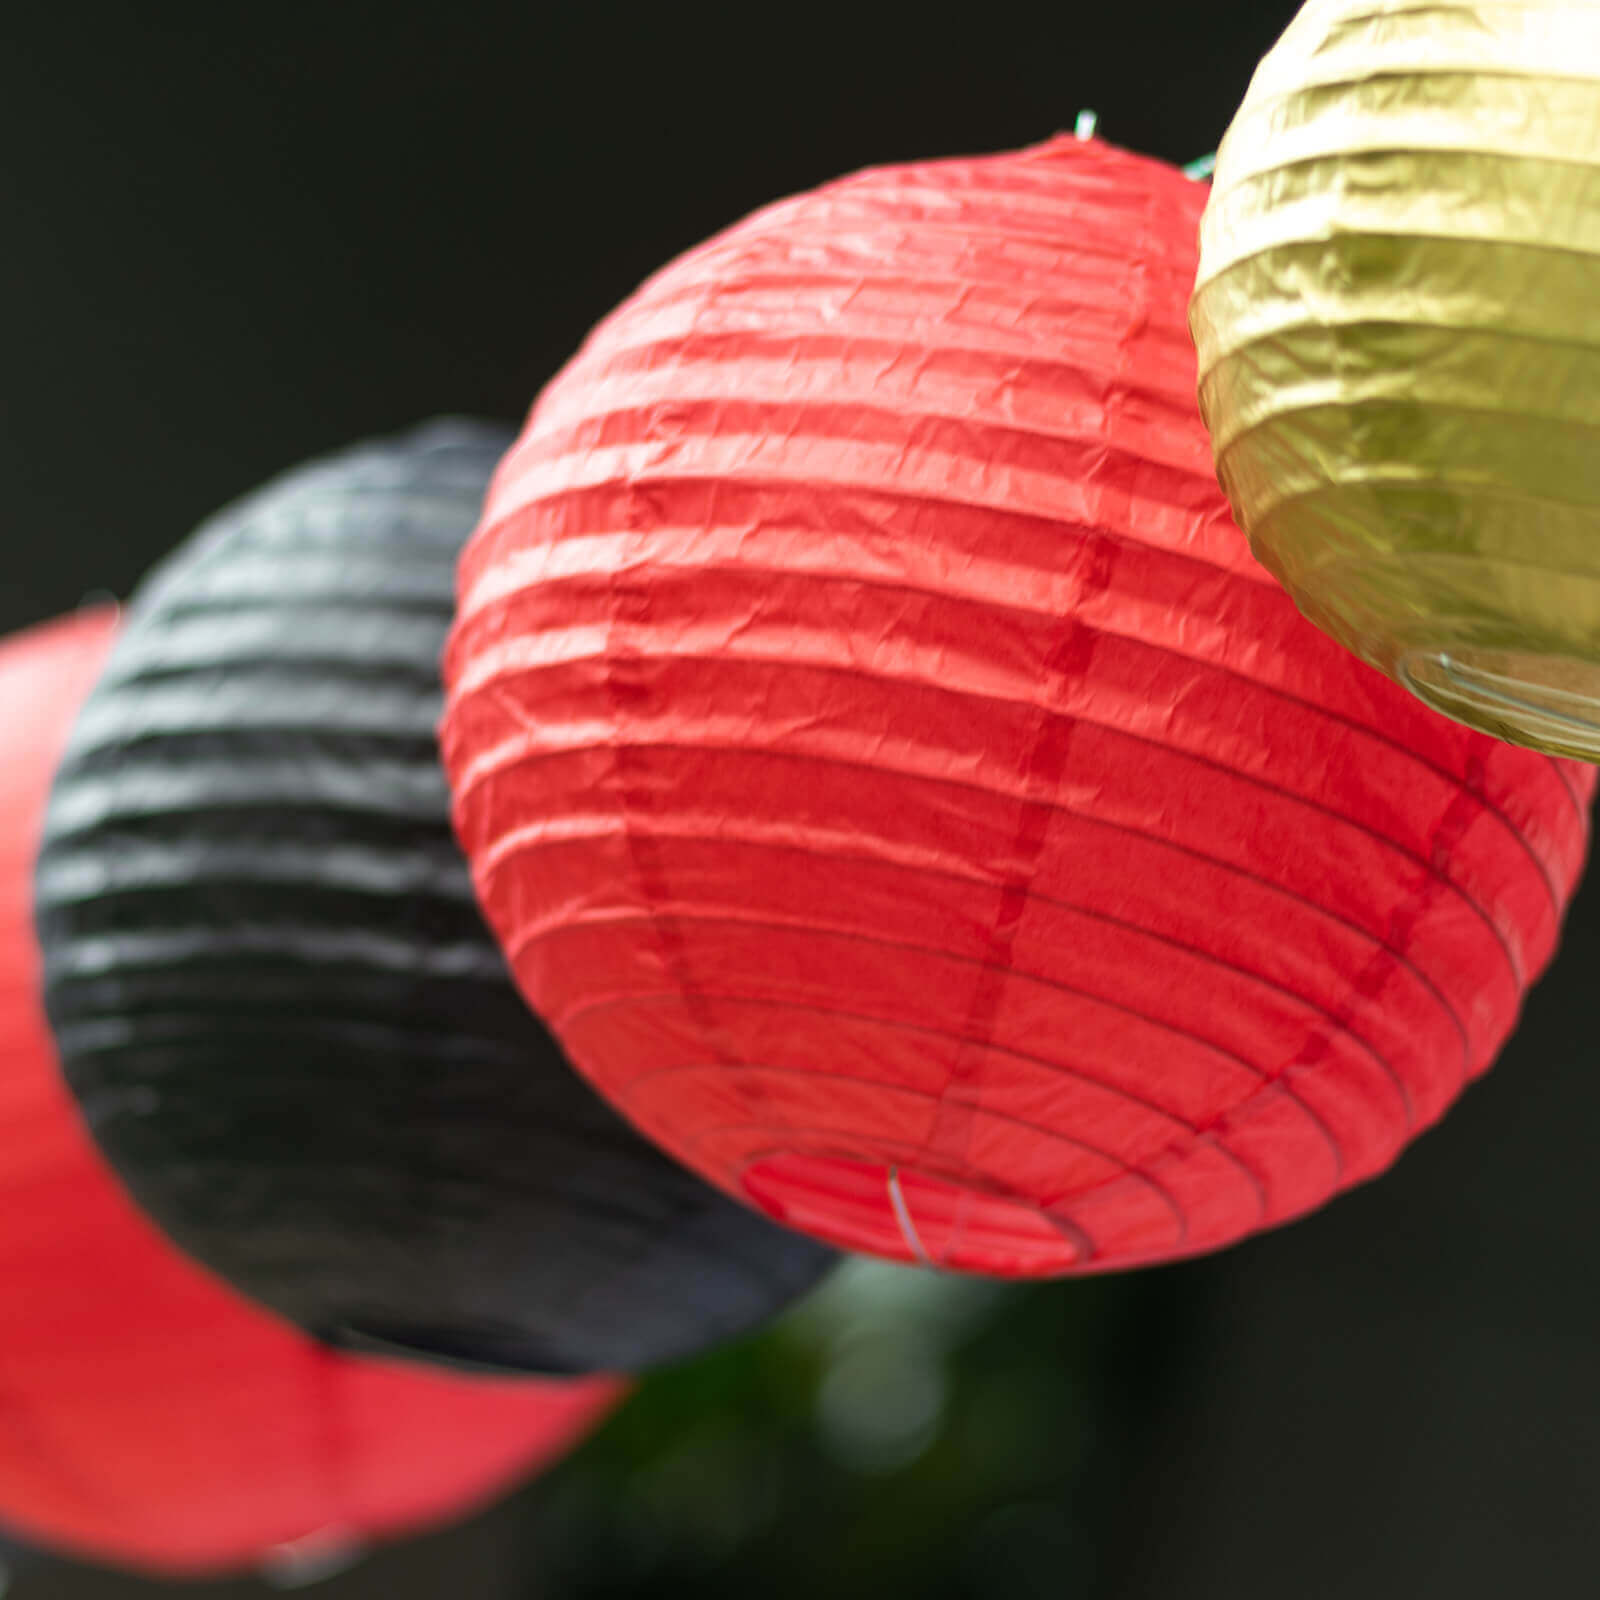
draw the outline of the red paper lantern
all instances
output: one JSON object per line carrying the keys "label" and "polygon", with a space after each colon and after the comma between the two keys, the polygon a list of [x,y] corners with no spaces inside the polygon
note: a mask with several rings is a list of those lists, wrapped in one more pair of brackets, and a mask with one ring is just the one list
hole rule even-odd
{"label": "red paper lantern", "polygon": [[0,644],[0,703],[6,707],[4,760],[0,760],[0,970],[5,1048],[0,1069],[0,1274],[7,1286],[0,1336],[0,1522],[29,1539],[125,1565],[176,1573],[252,1566],[283,1548],[402,1533],[463,1513],[569,1445],[613,1404],[620,1387],[609,1379],[568,1382],[468,1378],[331,1352],[249,1304],[180,1256],[130,1204],[91,1145],[57,1069],[40,1000],[30,904],[33,857],[55,761],[110,645],[116,614],[104,609],[24,633]]}
{"label": "red paper lantern", "polygon": [[647,1133],[728,1190],[827,1240],[899,1258],[1017,1276],[1116,1267],[1199,1252],[1299,1214],[1381,1169],[1491,1061],[1553,946],[1585,848],[1593,772],[1493,742],[1440,718],[1318,634],[1250,555],[1213,477],[1185,318],[1205,190],[1163,164],[1069,137],[1018,154],[872,170],[766,209],[668,267],[604,322],[542,397],[497,478],[461,571],[444,748],[479,893],[524,989],[584,1072]]}

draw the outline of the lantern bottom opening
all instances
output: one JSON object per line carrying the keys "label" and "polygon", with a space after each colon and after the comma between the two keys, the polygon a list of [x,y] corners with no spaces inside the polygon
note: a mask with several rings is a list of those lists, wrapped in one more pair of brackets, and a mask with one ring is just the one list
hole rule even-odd
{"label": "lantern bottom opening", "polygon": [[774,1219],[848,1249],[935,1268],[1008,1277],[1048,1277],[1065,1272],[1082,1263],[1083,1250],[1069,1231],[1035,1204],[901,1165],[787,1152],[758,1160],[743,1172],[742,1181],[747,1197]]}
{"label": "lantern bottom opening", "polygon": [[1399,660],[1397,675],[1403,686],[1441,714],[1502,739],[1553,754],[1600,762],[1600,663],[1565,656],[1468,646],[1447,650],[1413,650]]}

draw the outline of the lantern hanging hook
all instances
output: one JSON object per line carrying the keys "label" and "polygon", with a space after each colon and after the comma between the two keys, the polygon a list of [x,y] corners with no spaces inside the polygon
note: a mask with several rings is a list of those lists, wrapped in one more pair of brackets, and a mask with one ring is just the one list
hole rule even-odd
{"label": "lantern hanging hook", "polygon": [[909,1207],[902,1190],[897,1165],[891,1164],[887,1170],[887,1187],[890,1201],[905,1241],[920,1264],[931,1267],[933,1263],[921,1241],[911,1216]]}
{"label": "lantern hanging hook", "polygon": [[265,1556],[256,1575],[271,1588],[292,1590],[317,1584],[360,1563],[368,1554],[365,1543],[341,1528],[330,1526],[273,1547]]}

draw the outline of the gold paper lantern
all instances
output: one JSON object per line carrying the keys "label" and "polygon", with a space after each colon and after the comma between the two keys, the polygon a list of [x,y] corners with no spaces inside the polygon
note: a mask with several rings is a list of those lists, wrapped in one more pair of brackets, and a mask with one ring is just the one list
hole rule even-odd
{"label": "gold paper lantern", "polygon": [[1222,483],[1255,551],[1314,623],[1444,714],[1519,744],[1600,761],[1600,5],[1593,0],[1310,0],[1260,66],[1220,150],[1190,317],[1200,359],[1200,395]]}

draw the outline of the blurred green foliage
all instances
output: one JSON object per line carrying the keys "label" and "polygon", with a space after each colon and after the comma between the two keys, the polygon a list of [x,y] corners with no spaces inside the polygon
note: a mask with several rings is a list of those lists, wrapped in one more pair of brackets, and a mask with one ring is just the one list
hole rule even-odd
{"label": "blurred green foliage", "polygon": [[762,1595],[770,1600],[916,1595],[935,1600],[994,1594],[1017,1600],[1091,1591],[1136,1469],[1138,1418],[1157,1387],[1173,1331],[1158,1279],[1107,1279],[1022,1287],[851,1260],[802,1305],[763,1335],[651,1378],[618,1417],[547,1481],[525,1526],[530,1596]]}

